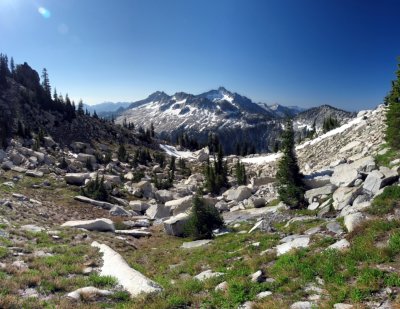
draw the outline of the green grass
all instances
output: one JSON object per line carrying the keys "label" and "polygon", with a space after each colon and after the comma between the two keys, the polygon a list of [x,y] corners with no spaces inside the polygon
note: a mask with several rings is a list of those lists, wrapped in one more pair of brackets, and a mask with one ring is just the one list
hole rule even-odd
{"label": "green grass", "polygon": [[373,201],[367,212],[373,215],[383,215],[391,212],[395,208],[400,206],[400,186],[395,185],[389,186],[384,189],[383,193],[377,196]]}
{"label": "green grass", "polygon": [[400,153],[397,151],[389,148],[387,152],[384,154],[380,155],[378,154],[375,158],[375,162],[376,162],[378,166],[383,166],[390,167],[390,162],[398,158],[400,158]]}
{"label": "green grass", "polygon": [[118,283],[117,279],[111,276],[101,276],[97,274],[91,274],[89,277],[89,282],[96,287],[103,288],[110,288],[114,287]]}
{"label": "green grass", "polygon": [[275,199],[273,200],[272,200],[269,202],[267,203],[269,204],[265,205],[269,207],[276,206],[280,203],[280,200],[279,199]]}
{"label": "green grass", "polygon": [[8,249],[4,247],[0,247],[0,259],[1,259],[7,256],[8,254]]}

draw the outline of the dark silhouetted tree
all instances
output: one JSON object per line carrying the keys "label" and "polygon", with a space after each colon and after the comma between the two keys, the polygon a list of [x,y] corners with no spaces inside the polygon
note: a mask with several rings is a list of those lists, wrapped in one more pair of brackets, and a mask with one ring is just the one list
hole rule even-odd
{"label": "dark silhouetted tree", "polygon": [[385,97],[385,102],[388,106],[386,114],[387,129],[386,130],[386,140],[388,144],[392,149],[399,150],[400,148],[400,56],[398,60],[399,61],[398,68],[397,73],[396,71],[397,79],[392,82],[392,88],[389,94]]}

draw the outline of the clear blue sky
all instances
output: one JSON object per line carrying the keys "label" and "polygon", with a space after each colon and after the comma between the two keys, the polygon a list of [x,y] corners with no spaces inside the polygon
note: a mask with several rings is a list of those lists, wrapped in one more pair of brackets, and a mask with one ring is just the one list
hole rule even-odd
{"label": "clear blue sky", "polygon": [[221,86],[249,97],[255,101],[309,107],[325,103],[351,110],[374,107],[379,103],[388,91],[396,69],[396,57],[400,55],[400,26],[399,19],[400,1],[394,0],[205,0],[0,0],[0,51],[14,57],[16,63],[26,62],[39,71],[44,67],[48,69],[52,85],[76,100],[80,98],[91,104],[106,101],[131,101],[141,99],[158,89],[171,94],[180,91],[196,94]]}

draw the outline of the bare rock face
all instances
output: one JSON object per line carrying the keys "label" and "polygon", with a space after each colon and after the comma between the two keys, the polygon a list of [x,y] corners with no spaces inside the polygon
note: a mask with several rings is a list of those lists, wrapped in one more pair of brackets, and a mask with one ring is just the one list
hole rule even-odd
{"label": "bare rock face", "polygon": [[377,194],[380,189],[397,181],[399,177],[398,172],[385,167],[381,167],[379,170],[371,171],[373,172],[369,173],[364,183],[363,188],[366,193],[373,195]]}
{"label": "bare rock face", "polygon": [[164,222],[164,228],[165,232],[169,235],[178,236],[182,236],[184,232],[184,228],[189,219],[189,215],[185,213],[181,213],[177,215],[176,215],[165,221]]}
{"label": "bare rock face", "polygon": [[309,190],[305,192],[305,197],[308,201],[311,204],[314,200],[314,198],[316,198],[322,195],[327,195],[331,194],[335,191],[337,187],[335,185],[329,184],[322,187],[317,188]]}
{"label": "bare rock face", "polygon": [[100,219],[88,220],[68,221],[61,225],[62,227],[66,227],[81,228],[94,231],[100,231],[104,232],[109,231],[114,232],[115,228],[113,223],[110,219],[102,218]]}
{"label": "bare rock face", "polygon": [[146,210],[145,214],[151,219],[160,219],[165,218],[170,216],[170,212],[169,208],[167,208],[162,204],[153,204]]}
{"label": "bare rock face", "polygon": [[88,179],[90,178],[90,174],[88,173],[67,173],[65,176],[65,181],[68,183],[66,184],[75,185],[81,186],[85,184],[86,179]]}
{"label": "bare rock face", "polygon": [[185,212],[191,208],[193,200],[193,196],[188,196],[175,200],[169,201],[165,203],[165,207],[170,209],[170,211],[174,216],[180,213],[181,213]]}
{"label": "bare rock face", "polygon": [[360,187],[348,188],[350,187],[339,187],[333,194],[333,206],[336,210],[340,210],[344,208],[345,206],[350,205],[351,205],[357,196],[362,193],[362,188]]}
{"label": "bare rock face", "polygon": [[92,163],[90,164],[95,164],[96,162],[96,157],[94,155],[82,153],[79,153],[77,159],[79,161],[85,164],[88,162]]}
{"label": "bare rock face", "polygon": [[305,248],[309,246],[310,240],[310,236],[306,235],[296,235],[298,236],[293,235],[296,237],[293,237],[284,243],[280,245],[277,246],[277,254],[278,256],[286,253],[292,250],[293,249],[301,248]]}
{"label": "bare rock face", "polygon": [[250,197],[252,194],[251,190],[246,186],[239,186],[237,189],[233,188],[226,191],[223,195],[226,200],[231,201],[233,200],[239,202]]}
{"label": "bare rock face", "polygon": [[106,290],[102,290],[95,287],[89,286],[90,287],[86,287],[80,288],[74,291],[67,294],[67,297],[77,301],[80,300],[83,295],[89,295],[106,296],[110,296],[114,293],[112,291]]}
{"label": "bare rock face", "polygon": [[122,257],[122,256],[105,244],[101,244],[97,242],[93,242],[91,246],[98,248],[103,255],[103,265],[101,268],[101,276],[111,276],[116,278],[118,282],[124,289],[130,293],[131,297],[135,297],[141,294],[158,293],[162,291],[162,289],[160,285],[146,277],[139,272],[131,268]]}
{"label": "bare rock face", "polygon": [[352,232],[356,227],[360,225],[366,220],[366,216],[363,214],[359,212],[351,214],[345,216],[344,219],[344,224],[348,231],[348,232]]}

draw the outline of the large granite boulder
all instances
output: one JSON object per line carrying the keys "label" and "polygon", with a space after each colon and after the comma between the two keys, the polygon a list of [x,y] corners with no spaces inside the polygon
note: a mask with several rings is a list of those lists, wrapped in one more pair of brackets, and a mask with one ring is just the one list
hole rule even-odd
{"label": "large granite boulder", "polygon": [[191,208],[193,200],[193,196],[187,196],[176,200],[172,200],[165,203],[165,207],[170,209],[170,214],[171,212],[174,216],[180,213],[181,213],[185,212]]}
{"label": "large granite boulder", "polygon": [[236,188],[232,188],[226,191],[223,195],[226,200],[231,201],[233,200],[239,202],[250,197],[252,195],[252,191],[246,186],[240,186]]}
{"label": "large granite boulder", "polygon": [[399,177],[398,172],[385,167],[380,167],[379,171],[377,170],[373,171],[369,173],[364,183],[363,188],[365,192],[369,194],[374,195],[382,188],[391,184],[392,184],[398,180]]}
{"label": "large granite boulder", "polygon": [[357,196],[362,193],[362,188],[360,187],[339,187],[333,194],[333,206],[335,210],[339,210],[343,209],[346,205],[351,205]]}
{"label": "large granite boulder", "polygon": [[136,297],[145,294],[152,294],[161,292],[162,288],[155,282],[146,277],[142,274],[129,266],[122,256],[108,246],[93,241],[92,246],[98,248],[103,255],[103,264],[101,267],[100,275],[105,276],[111,276],[117,279],[119,285],[124,289],[130,293],[131,297]]}
{"label": "large granite boulder", "polygon": [[183,235],[185,226],[188,221],[190,217],[189,214],[185,213],[181,213],[177,215],[172,217],[165,221],[164,222],[164,228],[165,232],[169,235],[177,236],[181,236]]}
{"label": "large granite boulder", "polygon": [[174,195],[173,192],[166,190],[159,190],[155,192],[154,196],[157,201],[161,203],[165,203],[174,199]]}
{"label": "large granite boulder", "polygon": [[160,219],[165,218],[170,216],[170,212],[169,208],[167,208],[162,204],[153,204],[146,210],[145,214],[151,219]]}
{"label": "large granite boulder", "polygon": [[68,221],[61,225],[63,227],[83,228],[84,229],[94,231],[102,231],[104,232],[109,231],[114,232],[115,228],[113,222],[109,219],[103,218],[99,218],[101,219],[87,220]]}
{"label": "large granite boulder", "polygon": [[81,186],[85,184],[86,179],[88,179],[90,178],[90,174],[88,173],[67,173],[65,176],[65,180],[67,184]]}
{"label": "large granite boulder", "polygon": [[350,232],[354,231],[354,229],[360,225],[366,220],[366,216],[362,213],[361,212],[357,212],[357,213],[350,214],[345,216],[344,219],[344,224],[349,233]]}
{"label": "large granite boulder", "polygon": [[327,184],[327,185],[317,188],[312,189],[305,192],[305,197],[311,205],[311,203],[315,200],[313,199],[323,195],[327,195],[331,194],[335,191],[337,187],[335,185],[331,184]]}

